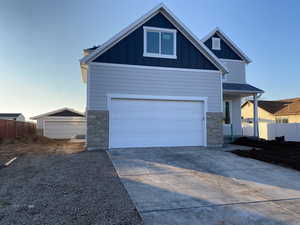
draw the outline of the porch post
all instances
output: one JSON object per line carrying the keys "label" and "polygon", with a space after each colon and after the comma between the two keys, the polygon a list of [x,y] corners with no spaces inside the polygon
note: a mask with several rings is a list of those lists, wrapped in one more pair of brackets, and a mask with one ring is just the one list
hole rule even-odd
{"label": "porch post", "polygon": [[253,133],[255,137],[259,137],[259,133],[258,120],[258,98],[257,94],[254,94],[253,97],[254,104],[253,113],[254,126],[253,127],[254,131]]}

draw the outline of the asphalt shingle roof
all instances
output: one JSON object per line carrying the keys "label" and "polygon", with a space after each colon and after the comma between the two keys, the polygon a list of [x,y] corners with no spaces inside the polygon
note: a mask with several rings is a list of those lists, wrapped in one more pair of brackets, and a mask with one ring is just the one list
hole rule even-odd
{"label": "asphalt shingle roof", "polygon": [[239,91],[250,92],[263,93],[263,90],[260,89],[248,84],[232,83],[223,83],[223,90],[232,91]]}
{"label": "asphalt shingle roof", "polygon": [[[268,101],[264,100],[258,101],[258,106],[268,112],[278,116],[291,115],[295,115],[300,114],[300,98],[293,98],[291,99],[287,99],[272,101]],[[250,100],[251,103],[254,103],[252,102],[254,101]]]}

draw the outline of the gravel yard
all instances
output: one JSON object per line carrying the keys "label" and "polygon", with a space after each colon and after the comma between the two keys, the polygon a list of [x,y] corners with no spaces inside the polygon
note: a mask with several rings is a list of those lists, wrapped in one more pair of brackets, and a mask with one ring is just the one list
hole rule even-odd
{"label": "gravel yard", "polygon": [[91,224],[104,225],[121,225],[142,224],[141,220],[119,179],[106,152],[94,151],[96,152],[82,152],[78,153],[78,149],[72,154],[69,148],[65,148],[65,152],[56,148],[55,152],[47,152],[47,154],[38,154],[38,152],[27,154],[23,153],[12,165],[6,168],[0,169],[0,225],[19,225],[23,224],[38,225],[55,225],[70,224],[87,225]]}

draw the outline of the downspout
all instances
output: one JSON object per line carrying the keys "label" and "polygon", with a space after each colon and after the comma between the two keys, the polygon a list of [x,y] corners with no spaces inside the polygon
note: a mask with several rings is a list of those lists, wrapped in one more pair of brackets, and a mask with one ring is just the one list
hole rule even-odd
{"label": "downspout", "polygon": [[261,97],[262,93],[258,93],[260,94],[255,94],[253,95],[254,105],[253,114],[254,112],[254,135],[255,137],[259,137],[259,127],[258,112],[258,99]]}

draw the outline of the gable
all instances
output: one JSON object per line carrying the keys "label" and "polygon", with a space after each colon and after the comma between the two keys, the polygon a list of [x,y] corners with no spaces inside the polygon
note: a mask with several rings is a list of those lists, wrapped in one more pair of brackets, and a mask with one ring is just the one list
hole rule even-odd
{"label": "gable", "polygon": [[[243,60],[239,55],[235,53],[235,52],[223,39],[218,33],[216,33],[207,40],[203,43],[219,58],[228,59],[239,60]],[[221,50],[213,50],[212,47],[212,40],[213,36],[214,38],[218,38],[222,39],[220,40]]]}
{"label": "gable", "polygon": [[57,112],[49,115],[47,115],[51,117],[52,116],[58,116],[73,117],[75,116],[80,117],[85,117],[81,114],[77,113],[67,110],[62,110],[64,111]]}
{"label": "gable", "polygon": [[[150,19],[141,25],[135,30],[127,36],[125,37],[105,52],[93,60],[93,62],[124,64],[132,65],[153,66],[194,69],[217,70],[219,69],[205,56],[171,23],[160,11],[159,13],[154,16]],[[177,58],[175,59],[162,58],[146,57],[143,56],[144,47],[143,26],[164,28],[173,29],[177,29]]]}
{"label": "gable", "polygon": [[[274,114],[278,112],[287,107],[287,103],[289,102],[277,101],[273,101],[259,100],[258,103],[258,107],[271,114]],[[242,108],[248,104],[254,105],[254,104],[253,100],[250,100],[246,102],[242,105]]]}

